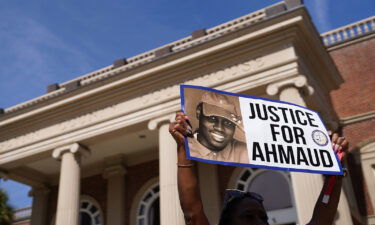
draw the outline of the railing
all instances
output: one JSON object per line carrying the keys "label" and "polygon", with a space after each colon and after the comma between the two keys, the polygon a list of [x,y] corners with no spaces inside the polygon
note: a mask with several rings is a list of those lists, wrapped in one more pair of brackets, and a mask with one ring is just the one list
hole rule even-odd
{"label": "railing", "polygon": [[327,47],[340,43],[359,37],[367,34],[371,32],[374,32],[375,28],[375,16],[368,18],[348,25],[322,34],[321,36],[325,45]]}
{"label": "railing", "polygon": [[14,219],[13,219],[15,222],[24,220],[29,219],[31,218],[32,208],[30,207],[24,207],[26,208],[22,208],[14,210]]}

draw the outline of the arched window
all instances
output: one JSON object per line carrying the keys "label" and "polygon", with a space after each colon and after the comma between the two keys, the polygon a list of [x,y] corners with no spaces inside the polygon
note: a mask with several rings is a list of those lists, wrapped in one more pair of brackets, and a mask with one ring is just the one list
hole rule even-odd
{"label": "arched window", "polygon": [[289,173],[279,171],[258,169],[246,168],[239,174],[236,184],[236,188],[240,190],[255,192],[261,194],[264,198],[264,206],[267,212],[269,219],[269,225],[284,224],[296,224],[297,216],[292,197]]}
{"label": "arched window", "polygon": [[137,225],[160,225],[160,214],[159,193],[159,184],[155,184],[152,186],[144,193],[138,206],[137,213]]}
{"label": "arched window", "polygon": [[101,225],[103,224],[102,219],[103,219],[102,214],[102,212],[99,205],[96,200],[90,197],[86,196],[82,196],[81,198],[80,205],[80,215],[79,222],[80,220],[80,225]]}

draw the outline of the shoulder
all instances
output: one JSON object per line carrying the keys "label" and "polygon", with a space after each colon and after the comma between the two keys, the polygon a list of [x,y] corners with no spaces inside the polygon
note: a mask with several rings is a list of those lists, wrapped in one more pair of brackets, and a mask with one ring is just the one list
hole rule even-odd
{"label": "shoulder", "polygon": [[247,147],[246,143],[240,141],[234,140],[233,143],[234,149],[237,151],[242,151],[240,152],[246,151],[247,153]]}
{"label": "shoulder", "polygon": [[249,163],[249,159],[247,147],[246,143],[238,141],[235,140],[233,144],[235,153],[239,158],[238,157],[238,162],[243,163]]}
{"label": "shoulder", "polygon": [[198,141],[194,138],[188,138],[188,147],[190,154],[190,156],[198,156],[200,151],[199,152],[200,145]]}

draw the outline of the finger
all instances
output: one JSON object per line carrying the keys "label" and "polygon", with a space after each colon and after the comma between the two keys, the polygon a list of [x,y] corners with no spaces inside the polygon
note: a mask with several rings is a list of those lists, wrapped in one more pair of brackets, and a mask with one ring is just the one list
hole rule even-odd
{"label": "finger", "polygon": [[171,133],[172,136],[176,139],[176,138],[179,139],[183,139],[184,137],[184,136],[181,130],[177,129],[173,129]]}
{"label": "finger", "polygon": [[188,124],[192,130],[192,125],[190,121],[190,118],[186,115],[185,114],[185,119]]}
{"label": "finger", "polygon": [[181,118],[178,118],[176,121],[177,125],[178,124],[185,129],[187,129],[188,126],[185,120]]}
{"label": "finger", "polygon": [[332,138],[333,132],[330,130],[327,131],[328,134],[330,139]]}
{"label": "finger", "polygon": [[169,129],[169,133],[173,136],[175,136],[175,133],[178,132],[179,132],[183,134],[185,129],[186,128],[181,127],[183,126],[177,122],[172,122],[171,124],[170,122]]}
{"label": "finger", "polygon": [[178,117],[184,117],[185,115],[185,113],[181,112],[177,112],[175,118],[176,120],[177,118]]}
{"label": "finger", "polygon": [[182,125],[187,129],[193,130],[192,129],[192,128],[189,122],[186,118],[189,118],[185,115],[180,115],[176,117],[176,121]]}
{"label": "finger", "polygon": [[349,146],[349,142],[345,139],[342,143],[341,145],[343,149],[343,150],[347,151]]}
{"label": "finger", "polygon": [[176,131],[177,131],[183,135],[185,136],[189,134],[189,133],[188,129],[184,125],[180,123],[176,123],[173,127],[173,132]]}
{"label": "finger", "polygon": [[337,133],[333,133],[332,136],[331,140],[332,144],[336,144],[339,136]]}
{"label": "finger", "polygon": [[176,125],[176,122],[171,122],[169,125],[169,131],[172,135],[172,131],[175,131],[173,130],[175,125]]}
{"label": "finger", "polygon": [[339,137],[337,140],[336,144],[340,145],[341,146],[345,139],[345,137]]}

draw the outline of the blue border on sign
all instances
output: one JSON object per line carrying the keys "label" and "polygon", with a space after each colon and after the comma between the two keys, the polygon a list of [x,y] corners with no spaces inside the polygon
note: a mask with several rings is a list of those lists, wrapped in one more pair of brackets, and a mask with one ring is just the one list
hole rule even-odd
{"label": "blue border on sign", "polygon": [[[337,154],[334,154],[340,170],[339,172],[325,171],[317,170],[299,169],[291,168],[287,168],[268,166],[257,165],[238,163],[218,161],[198,158],[190,156],[190,150],[188,144],[188,137],[185,137],[185,146],[187,157],[188,159],[192,159],[198,161],[209,163],[224,165],[238,166],[245,167],[265,169],[279,170],[284,171],[297,172],[314,173],[332,175],[343,175],[343,171],[342,166],[338,158]],[[181,111],[185,113],[185,103],[184,88],[190,88],[203,90],[215,92],[222,94],[230,95],[238,97],[241,97],[253,99],[260,99],[265,101],[281,103],[296,106],[313,112],[317,114],[322,123],[326,130],[327,130],[321,117],[317,112],[306,107],[291,103],[278,100],[266,99],[266,98],[251,96],[240,94],[232,93],[224,91],[214,89],[200,86],[192,85],[180,84],[181,107]]]}

